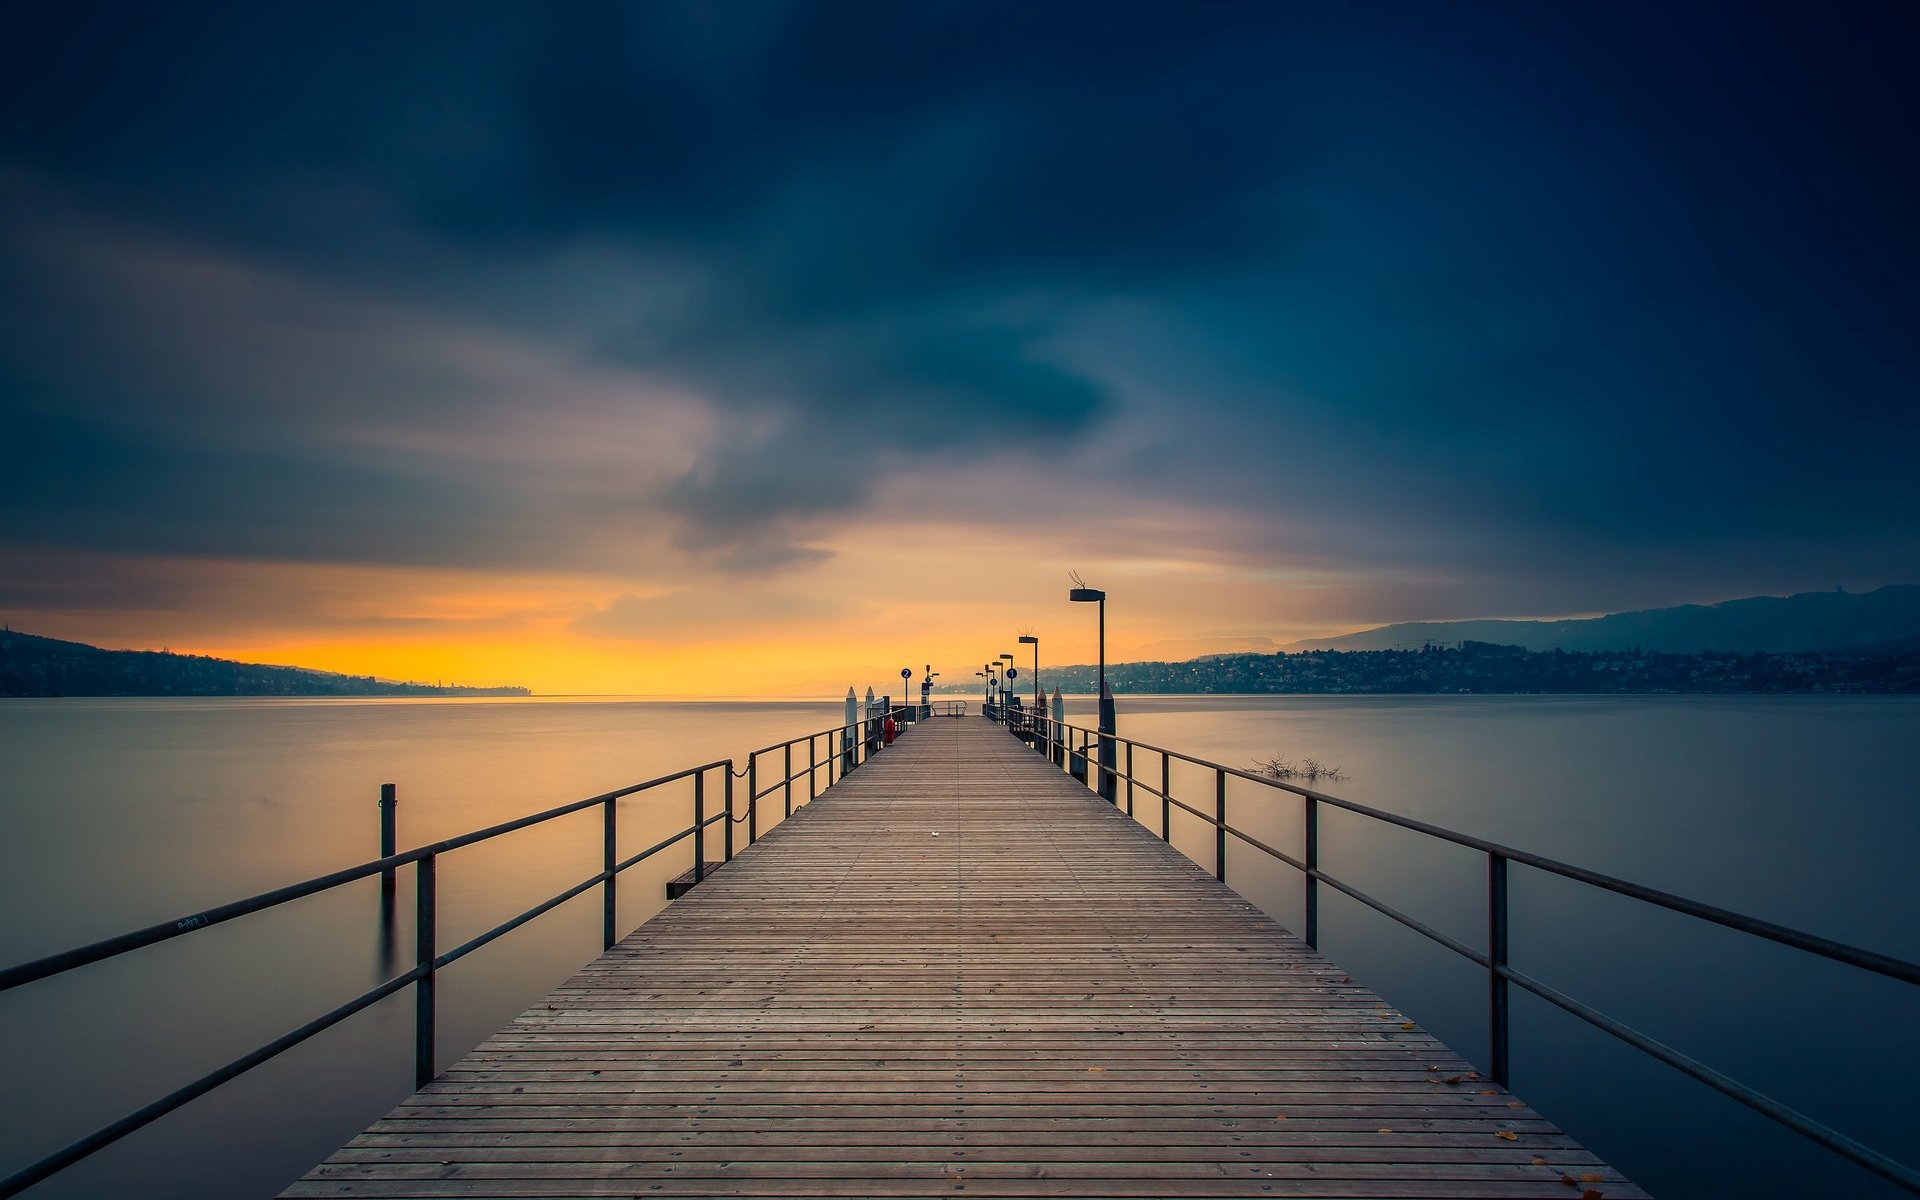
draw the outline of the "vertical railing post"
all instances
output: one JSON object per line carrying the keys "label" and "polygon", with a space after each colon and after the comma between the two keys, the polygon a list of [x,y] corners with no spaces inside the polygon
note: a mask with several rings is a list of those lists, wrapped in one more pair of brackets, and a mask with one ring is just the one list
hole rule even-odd
{"label": "vertical railing post", "polygon": [[1510,1081],[1509,1042],[1509,1006],[1508,983],[1501,972],[1508,962],[1507,859],[1497,852],[1489,852],[1488,863],[1490,1077],[1497,1086],[1506,1087]]}
{"label": "vertical railing post", "polygon": [[793,794],[792,783],[793,776],[792,761],[792,743],[790,741],[783,746],[784,778],[783,817],[790,817],[792,812],[792,798]]}
{"label": "vertical railing post", "polygon": [[730,862],[734,854],[734,828],[733,811],[734,781],[733,760],[729,759],[725,765],[725,783],[724,788],[725,818],[723,822],[724,836],[724,861]]}
{"label": "vertical railing post", "polygon": [[1310,796],[1304,799],[1304,862],[1305,866],[1304,895],[1304,938],[1309,948],[1317,949],[1317,874],[1318,864],[1317,841],[1317,802]]}
{"label": "vertical railing post", "polygon": [[1127,742],[1125,749],[1126,801],[1126,813],[1130,818],[1134,812],[1134,783],[1133,742]]}
{"label": "vertical railing post", "polygon": [[1162,767],[1160,779],[1161,809],[1160,835],[1163,840],[1170,843],[1170,814],[1171,810],[1170,791],[1170,756],[1162,750]]}
{"label": "vertical railing post", "polygon": [[694,773],[693,810],[694,825],[693,838],[694,877],[696,884],[704,879],[704,848],[706,819],[704,797],[704,785],[705,769]]}
{"label": "vertical railing post", "polygon": [[808,785],[808,801],[812,802],[817,796],[817,735],[809,735],[808,740]]}
{"label": "vertical railing post", "polygon": [[416,1005],[416,1033],[415,1074],[416,1090],[425,1087],[435,1076],[436,956],[437,855],[430,853],[416,861],[416,966],[424,972],[415,983]]}
{"label": "vertical railing post", "polygon": [[757,785],[757,752],[752,752],[749,757],[747,772],[747,845],[752,846],[757,840],[757,804],[760,790]]}
{"label": "vertical railing post", "polygon": [[606,877],[603,887],[603,950],[611,949],[615,942],[617,895],[615,870],[617,865],[616,800],[611,798],[604,802],[603,857],[603,869]]}
{"label": "vertical railing post", "polygon": [[1216,768],[1216,810],[1215,814],[1216,866],[1216,878],[1224,883],[1226,867],[1226,774],[1224,768]]}

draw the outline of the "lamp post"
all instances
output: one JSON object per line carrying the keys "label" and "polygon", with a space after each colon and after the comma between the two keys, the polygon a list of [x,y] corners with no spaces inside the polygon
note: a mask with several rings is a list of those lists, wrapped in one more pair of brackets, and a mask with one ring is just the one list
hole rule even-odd
{"label": "lamp post", "polygon": [[1070,590],[1069,601],[1097,603],[1099,612],[1098,635],[1099,646],[1098,689],[1100,748],[1100,771],[1099,794],[1111,803],[1116,795],[1117,746],[1112,736],[1116,731],[1116,719],[1113,700],[1105,679],[1105,610],[1106,594],[1103,590],[1086,587],[1075,577],[1076,586]]}
{"label": "lamp post", "polygon": [[1033,677],[1034,701],[1036,713],[1040,711],[1042,704],[1042,692],[1038,672],[1038,651],[1039,639],[1033,635],[1020,635],[1018,640],[1020,644],[1031,644],[1033,648]]}

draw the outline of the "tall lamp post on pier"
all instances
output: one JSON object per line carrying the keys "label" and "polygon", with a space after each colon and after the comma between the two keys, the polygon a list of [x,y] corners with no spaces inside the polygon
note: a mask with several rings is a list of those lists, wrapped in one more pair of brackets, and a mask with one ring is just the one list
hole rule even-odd
{"label": "tall lamp post on pier", "polygon": [[1031,644],[1033,648],[1032,682],[1034,691],[1034,704],[1036,713],[1040,712],[1042,705],[1042,692],[1038,672],[1038,651],[1039,639],[1033,635],[1020,635],[1018,639],[1020,644]]}
{"label": "tall lamp post on pier", "polygon": [[1099,607],[1098,640],[1099,645],[1098,690],[1100,749],[1100,795],[1111,802],[1116,794],[1117,746],[1112,736],[1117,730],[1113,698],[1105,680],[1105,608],[1106,594],[1103,590],[1087,587],[1076,575],[1069,596],[1071,602],[1097,603]]}

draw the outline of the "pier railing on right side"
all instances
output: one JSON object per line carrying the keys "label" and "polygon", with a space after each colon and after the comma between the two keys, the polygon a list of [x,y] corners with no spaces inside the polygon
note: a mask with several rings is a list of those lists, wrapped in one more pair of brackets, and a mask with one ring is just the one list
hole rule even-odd
{"label": "pier railing on right side", "polygon": [[[1123,736],[1056,721],[1043,713],[1008,707],[998,715],[1008,730],[1133,817],[1137,792],[1160,801],[1158,836],[1171,843],[1171,812],[1177,808],[1214,829],[1214,872],[1225,883],[1228,841],[1230,837],[1300,872],[1304,887],[1303,940],[1318,950],[1318,888],[1323,883],[1486,969],[1491,1079],[1502,1087],[1510,1086],[1509,985],[1515,985],[1915,1194],[1920,1196],[1920,1170],[1869,1146],[1513,967],[1508,960],[1508,866],[1515,863],[1912,985],[1920,985],[1920,964],[1847,944],[1265,776]],[[1480,852],[1486,858],[1486,950],[1472,946],[1324,871],[1319,865],[1319,814],[1323,805]],[[1228,822],[1227,780],[1242,779],[1300,800],[1303,854],[1296,858]],[[1213,785],[1205,809],[1173,795],[1172,765],[1177,762],[1211,772]],[[1136,754],[1144,758],[1145,779],[1136,770]]]}

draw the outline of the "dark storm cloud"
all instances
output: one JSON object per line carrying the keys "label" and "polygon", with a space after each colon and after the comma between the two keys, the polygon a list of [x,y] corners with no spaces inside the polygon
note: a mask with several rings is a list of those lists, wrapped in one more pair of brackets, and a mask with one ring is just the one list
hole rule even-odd
{"label": "dark storm cloud", "polygon": [[[653,468],[601,507],[670,526],[680,546],[740,570],[799,563],[888,479],[1040,444],[1062,479],[1269,512],[1295,545],[1338,546],[1351,560],[1445,558],[1500,584],[1577,571],[1570,555],[1711,543],[1730,571],[1818,560],[1809,547],[1844,542],[1891,562],[1914,546],[1920,515],[1903,467],[1920,439],[1911,315],[1920,308],[1912,9],[1549,5],[579,4],[42,6],[15,15],[0,60],[0,170],[28,177],[37,222],[70,206],[239,261],[566,347],[597,368],[691,392],[712,407],[712,436],[671,468]],[[34,413],[36,473],[7,497],[37,539],[243,553],[532,562],[553,551],[536,478],[503,471],[482,486],[443,466],[406,481],[351,445],[304,440],[336,403],[359,420],[395,412],[457,428],[471,375],[383,350],[380,318],[354,323],[254,417],[300,446],[231,446],[232,402],[272,361],[235,372],[228,333],[260,304],[182,306],[182,327],[140,311],[63,305],[58,254],[4,270],[0,413]],[[1123,434],[1137,447],[1120,478],[1095,479],[1075,454]],[[369,494],[418,517],[366,529],[341,516],[342,494]],[[128,482],[173,493],[116,527]],[[178,421],[158,446],[141,439],[160,410]]]}
{"label": "dark storm cloud", "polygon": [[[693,388],[724,409],[750,415],[752,432],[726,438],[661,495],[689,547],[776,540],[781,526],[864,503],[878,473],[1037,431],[1069,439],[1089,432],[1110,409],[1101,386],[1048,358],[1045,338],[1086,297],[1203,274],[1270,241],[1257,192],[1278,177],[1287,156],[1273,96],[1278,47],[1244,44],[1261,19],[1235,6],[1186,15],[1014,5],[581,6],[535,19],[513,6],[287,9],[238,6],[176,14],[36,10],[20,33],[4,106],[7,156],[136,216],[305,269],[444,294],[453,303],[512,311],[512,299],[462,293],[459,278],[411,279],[393,250],[424,233],[480,259],[532,259],[581,242],[621,246],[645,264],[629,295],[596,295],[575,322],[608,359]],[[808,471],[782,469],[794,442],[806,446]],[[662,282],[676,303],[640,299]]]}
{"label": "dark storm cloud", "polygon": [[566,566],[573,557],[567,544],[542,543],[543,526],[556,515],[527,509],[523,497],[504,495],[484,477],[426,475],[396,463],[384,468],[288,450],[261,452],[134,437],[81,422],[16,415],[0,443],[0,511],[31,516],[11,523],[4,538],[18,546],[77,547],[145,554],[315,562],[464,567],[498,566],[503,542],[514,546],[513,560],[523,566]]}

